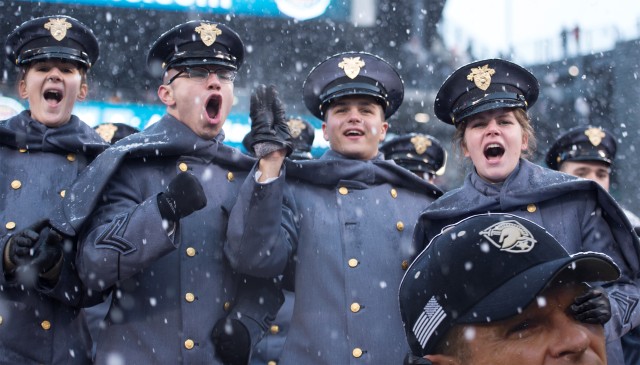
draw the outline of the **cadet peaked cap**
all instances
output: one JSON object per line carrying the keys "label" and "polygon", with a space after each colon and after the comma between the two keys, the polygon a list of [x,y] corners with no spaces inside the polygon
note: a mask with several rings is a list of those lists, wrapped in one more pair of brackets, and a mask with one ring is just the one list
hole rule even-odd
{"label": "cadet peaked cap", "polygon": [[532,73],[514,63],[500,59],[489,59],[471,63],[461,67],[447,78],[437,93],[434,106],[436,116],[442,121],[449,124],[455,124],[471,116],[485,111],[502,108],[521,108],[525,110],[534,105],[538,97],[539,91],[539,83]]}
{"label": "cadet peaked cap", "polygon": [[184,66],[195,66],[218,65],[237,70],[241,67],[244,57],[244,46],[242,40],[236,32],[224,24],[203,20],[197,20],[178,25],[163,34],[152,45],[147,57],[147,64],[150,71],[154,76],[160,76],[167,69]]}
{"label": "cadet peaked cap", "polygon": [[94,129],[107,143],[113,144],[126,137],[132,134],[136,133],[140,131],[139,129],[129,125],[122,123],[103,123],[105,124],[100,124],[94,127]]}
{"label": "cadet peaked cap", "polygon": [[559,274],[568,275],[567,279],[577,282],[608,281],[617,280],[621,271],[606,254],[591,252],[584,252],[571,255],[543,228],[529,220],[508,214],[491,213],[470,217],[444,229],[442,233],[435,237],[409,267],[402,280],[399,292],[400,309],[407,339],[412,353],[417,356],[433,354],[437,345],[453,326],[462,324],[485,323],[507,319],[521,313]]}
{"label": "cadet peaked cap", "polygon": [[610,166],[615,158],[617,147],[614,135],[602,128],[588,126],[574,127],[559,137],[550,148],[545,159],[547,165],[552,169],[559,170],[561,164],[566,161],[600,161]]}
{"label": "cadet peaked cap", "polygon": [[404,135],[398,136],[385,142],[380,146],[380,150],[384,155],[386,160],[393,160],[399,165],[411,171],[417,171],[426,172],[433,175],[442,175],[445,170],[447,155],[440,142],[432,136],[424,134],[414,133],[410,133]]}
{"label": "cadet peaked cap", "polygon": [[71,17],[62,15],[54,15],[32,19],[23,23],[11,32],[7,38],[5,45],[7,56],[11,63],[20,66],[26,65],[32,62],[50,59],[56,59],[73,61],[88,69],[97,61],[99,54],[99,46],[98,41],[91,29],[79,21]]}
{"label": "cadet peaked cap", "polygon": [[371,96],[377,99],[384,109],[386,118],[391,117],[401,104],[404,96],[404,87],[402,79],[396,70],[385,60],[373,54],[361,52],[345,52],[330,57],[313,68],[305,80],[303,87],[303,99],[308,110],[317,118],[322,119],[327,106],[337,98],[352,95],[358,95]]}

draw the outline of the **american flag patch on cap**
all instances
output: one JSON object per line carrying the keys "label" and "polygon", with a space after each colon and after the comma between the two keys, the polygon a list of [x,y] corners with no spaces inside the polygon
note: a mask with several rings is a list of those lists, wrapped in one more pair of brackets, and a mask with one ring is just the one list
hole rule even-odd
{"label": "american flag patch on cap", "polygon": [[441,307],[433,296],[426,304],[423,311],[417,319],[412,329],[415,336],[422,348],[424,348],[428,340],[439,325],[447,316],[442,307]]}

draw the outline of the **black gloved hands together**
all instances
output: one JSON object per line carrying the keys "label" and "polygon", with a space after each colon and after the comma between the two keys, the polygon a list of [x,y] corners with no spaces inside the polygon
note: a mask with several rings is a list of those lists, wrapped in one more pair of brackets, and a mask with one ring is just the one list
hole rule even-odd
{"label": "black gloved hands together", "polygon": [[212,339],[216,350],[216,354],[221,361],[226,365],[244,365],[248,364],[251,353],[251,341],[248,329],[238,320],[230,318],[221,318],[215,325],[212,334]]}
{"label": "black gloved hands together", "polygon": [[170,182],[167,191],[159,194],[157,198],[158,206],[162,218],[172,222],[176,222],[180,219],[189,215],[194,212],[203,208],[206,206],[207,200],[201,184],[196,177],[189,173],[185,172],[181,172]]}
{"label": "black gloved hands together", "polygon": [[574,303],[570,308],[576,320],[586,323],[595,324],[600,324],[604,325],[611,317],[611,305],[606,291],[601,287],[590,287],[586,293],[574,299]]}
{"label": "black gloved hands together", "polygon": [[255,156],[260,158],[271,152],[280,149],[286,149],[288,156],[293,150],[290,132],[286,120],[286,113],[283,104],[279,98],[277,91],[273,85],[267,86],[260,84],[252,94],[250,102],[251,133],[251,147],[254,151]]}

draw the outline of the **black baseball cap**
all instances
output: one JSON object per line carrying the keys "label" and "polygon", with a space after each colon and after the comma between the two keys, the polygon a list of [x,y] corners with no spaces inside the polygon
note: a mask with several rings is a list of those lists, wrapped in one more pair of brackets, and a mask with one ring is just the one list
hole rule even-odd
{"label": "black baseball cap", "polygon": [[171,68],[194,66],[219,65],[236,71],[240,69],[244,59],[244,45],[240,37],[235,31],[225,24],[203,20],[194,20],[176,26],[160,36],[151,47],[147,56],[147,64],[151,75],[161,76],[163,72]]}
{"label": "black baseball cap", "polygon": [[615,158],[617,146],[614,135],[605,129],[599,127],[585,126],[579,126],[571,129],[559,137],[550,148],[545,159],[547,165],[552,169],[559,170],[561,164],[566,161],[598,161],[610,166]]}
{"label": "black baseball cap", "polygon": [[453,326],[461,324],[485,323],[507,319],[522,312],[559,274],[569,274],[577,282],[611,281],[619,278],[620,270],[606,254],[592,252],[584,252],[571,255],[542,227],[526,219],[509,214],[489,213],[470,217],[444,229],[442,233],[436,236],[410,266],[404,276],[399,289],[400,310],[408,342],[413,354],[417,356],[432,354],[436,346]]}
{"label": "black baseball cap", "polygon": [[386,119],[394,114],[401,104],[404,97],[404,84],[398,72],[386,61],[380,57],[366,52],[346,52],[331,56],[313,68],[305,80],[303,87],[303,99],[308,110],[319,119],[323,119],[323,115],[326,108],[333,100],[344,96],[357,95],[374,97],[383,107]]}
{"label": "black baseball cap", "polygon": [[97,61],[99,54],[99,46],[98,41],[90,28],[76,19],[65,15],[51,15],[30,20],[23,23],[10,33],[6,40],[5,47],[9,61],[18,66],[26,65],[36,61],[51,59],[58,59],[68,61],[73,61],[88,69]]}
{"label": "black baseball cap", "polygon": [[532,73],[517,64],[501,59],[488,59],[471,63],[461,67],[452,73],[445,81],[438,91],[434,104],[435,115],[443,122],[454,125],[467,118],[482,112],[502,108],[521,108],[525,110],[533,106],[539,95],[539,83]]}

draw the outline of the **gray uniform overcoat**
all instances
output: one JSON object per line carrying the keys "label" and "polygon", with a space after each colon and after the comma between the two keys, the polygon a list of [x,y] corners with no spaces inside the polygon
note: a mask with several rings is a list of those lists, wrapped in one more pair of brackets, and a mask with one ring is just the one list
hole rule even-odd
{"label": "gray uniform overcoat", "polygon": [[[289,189],[299,213],[293,218],[299,228],[296,254],[291,258],[294,275],[295,300],[291,324],[279,364],[400,364],[408,350],[398,306],[397,290],[404,271],[420,249],[412,245],[413,228],[420,212],[442,193],[439,189],[391,162],[379,158],[369,161],[349,160],[329,150],[317,161],[288,161],[286,167],[286,184],[282,184],[282,177],[267,186],[257,184],[249,178],[231,215],[243,215],[245,224],[233,227],[238,231],[229,233],[226,251],[234,268],[240,271],[273,275],[272,267],[281,268],[283,257],[292,247],[282,232],[255,234],[260,218],[249,208],[256,203],[258,192],[277,187]],[[273,205],[270,209],[278,212],[281,201],[273,200],[260,203]]]}
{"label": "gray uniform overcoat", "polygon": [[[167,114],[158,123],[139,133],[119,141],[97,159],[90,167],[93,175],[75,188],[77,201],[92,200],[91,194],[83,195],[83,190],[95,189],[102,192],[96,209],[89,217],[81,242],[78,269],[83,281],[94,290],[113,288],[113,299],[106,319],[107,325],[97,342],[96,364],[110,364],[114,361],[129,364],[218,364],[210,335],[214,325],[232,305],[237,283],[237,275],[230,269],[223,252],[229,213],[239,189],[255,160],[216,140],[207,141],[198,137],[185,125]],[[207,198],[206,207],[184,218],[174,227],[164,226],[157,205],[157,195],[166,189],[170,181],[181,171],[188,171],[200,180]],[[66,211],[67,219],[75,229],[79,227],[91,209],[83,209],[84,204],[73,204]]]}
{"label": "gray uniform overcoat", "polygon": [[569,253],[588,251],[602,252],[612,257],[623,273],[620,280],[606,286],[611,302],[613,316],[605,326],[607,337],[607,356],[611,364],[623,364],[619,337],[640,323],[640,286],[638,280],[640,273],[640,252],[637,237],[625,214],[611,196],[595,182],[578,178],[542,167],[522,159],[519,164],[503,184],[490,184],[481,179],[475,171],[468,174],[461,188],[450,191],[425,210],[416,226],[416,240],[423,245],[440,232],[442,228],[471,215],[489,212],[511,213],[528,219],[542,226],[557,239]]}
{"label": "gray uniform overcoat", "polygon": [[[5,245],[12,234],[18,232],[39,221],[50,217],[62,200],[74,180],[92,158],[109,146],[87,125],[73,115],[67,124],[57,128],[49,128],[31,118],[29,110],[0,123],[0,243],[0,248],[4,253]],[[89,361],[90,341],[86,327],[78,308],[90,304],[74,267],[76,249],[71,241],[67,240],[61,275],[54,287],[43,286],[41,282],[33,289],[22,286],[3,270],[4,275],[0,275],[0,363],[23,364],[84,364]]]}

